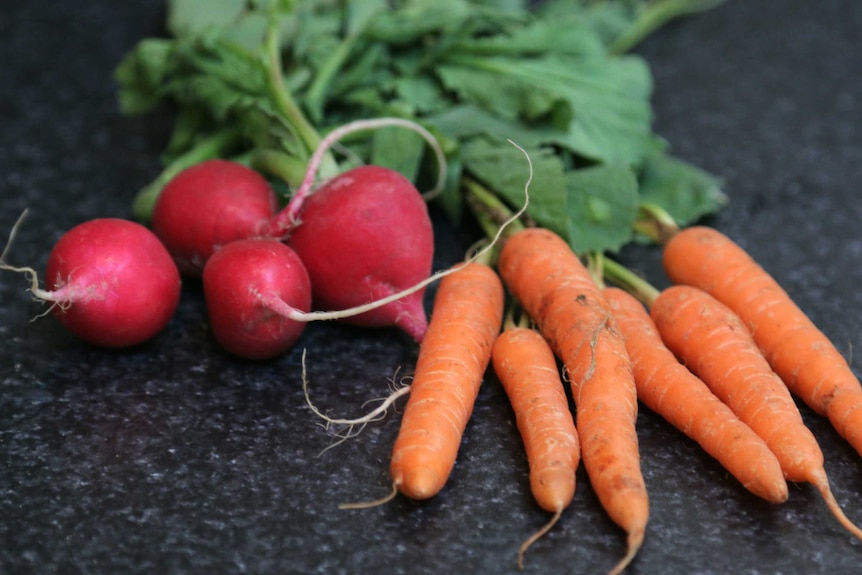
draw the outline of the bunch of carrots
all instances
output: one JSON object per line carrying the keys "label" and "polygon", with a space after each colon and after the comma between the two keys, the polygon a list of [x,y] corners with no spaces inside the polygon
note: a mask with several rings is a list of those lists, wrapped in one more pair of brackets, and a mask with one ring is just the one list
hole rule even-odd
{"label": "bunch of carrots", "polygon": [[[440,493],[452,471],[461,439],[487,368],[491,366],[510,399],[529,462],[531,492],[539,506],[553,514],[548,524],[525,540],[516,557],[520,566],[527,548],[550,529],[573,500],[576,470],[582,460],[593,489],[609,516],[627,535],[627,551],[608,573],[621,573],[633,561],[644,540],[649,516],[649,497],[641,471],[635,422],[639,403],[653,410],[701,446],[754,494],[775,504],[788,500],[788,481],[812,483],[840,524],[861,540],[862,532],[843,512],[831,492],[818,443],[803,421],[791,393],[803,399],[815,412],[827,416],[838,432],[862,455],[862,386],[838,351],[770,275],[731,239],[708,227],[696,226],[680,230],[667,223],[653,227],[663,250],[663,264],[672,286],[660,291],[614,261],[593,254],[580,257],[554,232],[513,222],[509,208],[478,185],[468,185],[467,200],[488,234],[506,217],[507,228],[493,250],[459,265],[440,282],[391,459],[392,493],[371,503],[342,505],[348,509],[380,504],[399,494],[422,500]],[[567,382],[576,408],[573,417],[564,391]]]}

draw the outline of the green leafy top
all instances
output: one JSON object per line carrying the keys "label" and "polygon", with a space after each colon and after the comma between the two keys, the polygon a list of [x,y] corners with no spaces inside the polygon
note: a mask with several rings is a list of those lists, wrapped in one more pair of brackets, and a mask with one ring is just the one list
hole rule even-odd
{"label": "green leafy top", "polygon": [[[647,62],[627,50],[669,18],[715,6],[718,0],[547,0],[534,10],[518,0],[257,0],[168,0],[168,38],[142,40],[118,65],[119,101],[124,112],[137,115],[170,103],[178,110],[175,130],[165,152],[166,172],[142,193],[135,205],[136,215],[146,221],[161,185],[178,167],[214,155],[239,157],[295,186],[297,167],[307,160],[321,133],[349,120],[387,115],[408,118],[422,123],[439,137],[450,159],[450,186],[439,200],[452,218],[460,218],[463,202],[460,184],[468,178],[513,205],[521,204],[528,167],[509,139],[529,152],[535,171],[528,217],[564,236],[578,253],[615,251],[635,238],[640,207],[647,203],[662,208],[682,226],[718,209],[724,201],[717,178],[668,154],[665,142],[652,131],[652,80]],[[427,176],[422,141],[392,128],[351,146],[353,155],[343,162],[370,161],[395,168],[416,181]]]}

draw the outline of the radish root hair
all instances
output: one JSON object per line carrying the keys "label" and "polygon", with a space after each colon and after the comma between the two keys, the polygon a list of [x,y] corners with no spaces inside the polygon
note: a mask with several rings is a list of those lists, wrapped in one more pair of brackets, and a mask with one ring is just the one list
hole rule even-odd
{"label": "radish root hair", "polygon": [[353,419],[341,418],[333,418],[323,412],[312,402],[308,386],[306,359],[306,351],[304,348],[301,359],[301,376],[303,393],[308,406],[314,414],[324,420],[323,427],[328,430],[334,425],[345,426],[347,430],[334,434],[340,439],[326,448],[317,456],[319,456],[332,448],[353,437],[358,436],[368,423],[382,419],[390,408],[399,398],[410,392],[410,384],[396,383],[394,379],[390,379],[390,387],[392,391],[388,397],[374,399],[363,403],[363,407],[373,401],[380,401],[379,405],[365,415]]}
{"label": "radish root hair", "polygon": [[23,273],[30,283],[30,287],[28,288],[34,300],[42,303],[51,302],[51,305],[43,312],[35,316],[31,321],[35,321],[51,312],[56,307],[66,310],[72,303],[68,301],[60,301],[56,294],[40,288],[38,274],[34,268],[28,266],[22,267],[13,266],[5,262],[13,242],[29,210],[25,209],[17,219],[11,230],[5,247],[0,255],[0,270],[5,270],[19,273]]}

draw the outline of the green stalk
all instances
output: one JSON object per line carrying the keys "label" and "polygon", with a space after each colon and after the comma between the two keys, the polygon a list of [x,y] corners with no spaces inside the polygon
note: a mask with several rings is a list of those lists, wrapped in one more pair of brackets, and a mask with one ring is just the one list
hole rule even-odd
{"label": "green stalk", "polygon": [[[294,129],[309,155],[318,147],[321,141],[321,136],[305,116],[286,86],[282,71],[281,53],[277,18],[271,16],[265,40],[266,64],[267,77],[271,96],[278,111]],[[320,174],[325,177],[337,173],[337,165],[331,154],[327,153],[321,164]]]}
{"label": "green stalk", "polygon": [[[469,178],[463,178],[462,185],[467,189],[466,202],[476,216],[479,223],[488,238],[493,238],[501,225],[510,219],[514,212],[499,197],[477,182]],[[504,238],[525,229],[524,224],[518,221],[513,221],[507,228]]]}
{"label": "green stalk", "polygon": [[321,121],[323,116],[323,102],[330,85],[337,72],[341,69],[351,52],[360,34],[355,33],[344,38],[319,69],[307,91],[305,99],[309,112],[316,121]]}
{"label": "green stalk", "polygon": [[251,166],[256,170],[277,177],[289,185],[292,189],[296,189],[301,185],[306,173],[306,163],[293,156],[277,150],[269,149],[257,149],[252,153],[250,161]]}
{"label": "green stalk", "polygon": [[721,4],[726,0],[658,0],[649,4],[630,27],[612,42],[608,48],[609,52],[615,54],[621,54],[629,51],[657,29],[676,18],[709,10]]}
{"label": "green stalk", "polygon": [[132,214],[135,219],[147,224],[151,219],[154,206],[164,186],[180,172],[193,165],[203,161],[221,156],[223,152],[237,142],[240,137],[240,131],[237,127],[217,132],[201,141],[167,165],[159,175],[136,195],[132,207]]}
{"label": "green stalk", "polygon": [[660,291],[644,279],[634,273],[617,262],[609,258],[602,258],[601,264],[602,270],[602,277],[608,281],[624,289],[636,297],[640,301],[648,306],[653,302],[660,292]]}
{"label": "green stalk", "polygon": [[679,226],[670,215],[670,214],[659,205],[651,203],[644,203],[639,206],[637,219],[634,225],[634,231],[639,234],[643,235],[649,239],[660,245],[664,245],[669,239],[679,231]]}

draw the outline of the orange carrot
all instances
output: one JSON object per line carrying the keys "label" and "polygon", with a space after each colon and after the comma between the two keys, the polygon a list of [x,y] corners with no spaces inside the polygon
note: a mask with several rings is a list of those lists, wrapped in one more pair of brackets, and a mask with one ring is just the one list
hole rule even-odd
{"label": "orange carrot", "polygon": [[439,284],[428,329],[421,345],[413,380],[398,436],[393,449],[390,471],[395,489],[413,499],[431,498],[442,489],[452,470],[467,422],[472,412],[484,373],[490,361],[493,344],[501,329],[505,294],[500,278],[492,268],[482,263],[474,262],[443,278]]}
{"label": "orange carrot", "polygon": [[644,305],[625,291],[618,288],[605,288],[604,293],[625,340],[632,364],[639,400],[700,445],[753,493],[771,502],[780,503],[787,500],[788,490],[779,461],[763,440],[744,423],[696,376],[678,361],[671,350],[666,347]]}
{"label": "orange carrot", "polygon": [[628,533],[628,552],[610,573],[619,573],[630,563],[642,545],[649,514],[649,502],[641,470],[636,431],[637,399],[629,358],[609,308],[599,288],[579,259],[564,240],[549,230],[534,228],[516,233],[508,239],[501,250],[498,266],[505,283],[533,319],[565,366],[576,406],[576,421],[585,468],[598,498],[613,521]]}
{"label": "orange carrot", "polygon": [[823,455],[813,435],[806,426],[787,388],[762,355],[749,331],[734,312],[704,291],[690,286],[676,285],[662,291],[652,304],[651,315],[665,343],[724,402],[765,441],[778,459],[786,478],[795,482],[810,482],[816,487],[839,522],[861,540],[862,530],[849,521],[834,498],[823,466]]}
{"label": "orange carrot", "polygon": [[716,230],[705,227],[691,227],[676,234],[664,248],[663,263],[668,275],[674,282],[696,286],[712,295],[733,310],[746,324],[772,367],[780,376],[788,388],[816,412],[827,417],[840,435],[862,455],[862,386],[839,351],[792,300],[785,290],[735,242]]}
{"label": "orange carrot", "polygon": [[523,567],[523,556],[526,549],[552,527],[572,501],[575,490],[575,474],[580,460],[580,451],[577,433],[554,355],[545,339],[536,330],[514,326],[504,330],[493,345],[492,360],[494,369],[508,396],[516,417],[516,422],[524,444],[529,465],[531,492],[541,508],[554,514],[551,520],[540,530],[524,542],[518,553],[518,566]]}

